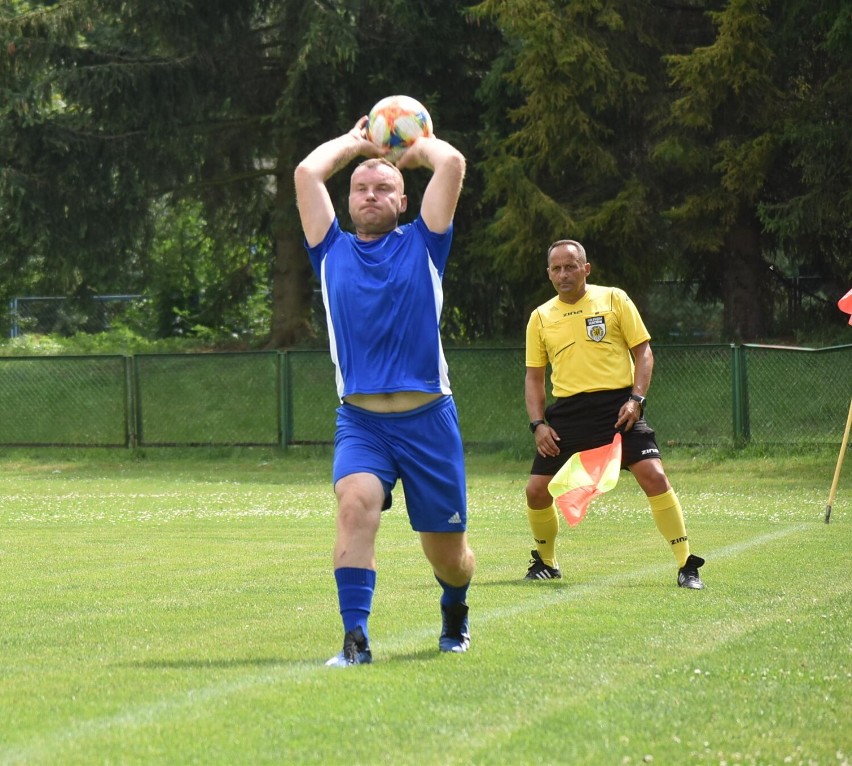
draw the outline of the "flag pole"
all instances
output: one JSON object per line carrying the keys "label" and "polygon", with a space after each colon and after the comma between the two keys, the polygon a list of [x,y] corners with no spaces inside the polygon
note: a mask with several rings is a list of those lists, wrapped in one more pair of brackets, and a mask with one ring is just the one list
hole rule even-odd
{"label": "flag pole", "polygon": [[837,462],[825,512],[825,524],[829,523],[833,504],[838,484],[844,456],[848,444],[850,432],[850,428],[852,428],[852,401],[850,401],[850,407],[846,422],[844,434]]}

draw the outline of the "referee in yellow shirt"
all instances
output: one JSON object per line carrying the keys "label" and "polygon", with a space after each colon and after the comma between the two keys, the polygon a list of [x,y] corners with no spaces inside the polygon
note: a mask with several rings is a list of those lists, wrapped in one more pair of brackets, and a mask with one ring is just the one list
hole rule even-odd
{"label": "referee in yellow shirt", "polygon": [[[705,561],[691,553],[681,506],[665,472],[653,430],[644,419],[645,398],[654,368],[649,334],[634,304],[623,290],[586,283],[591,270],[582,244],[568,239],[555,241],[548,249],[548,275],[558,295],[532,311],[526,330],[525,401],[537,450],[526,489],[528,519],[536,547],[525,579],[538,580],[559,579],[562,575],[554,553],[559,526],[557,510],[547,484],[573,453],[611,443],[617,430],[622,433],[622,467],[630,470],[647,497],[656,526],[670,546],[678,566],[677,585],[696,590],[704,587],[698,571]],[[546,368],[549,363],[554,402],[546,408]]]}

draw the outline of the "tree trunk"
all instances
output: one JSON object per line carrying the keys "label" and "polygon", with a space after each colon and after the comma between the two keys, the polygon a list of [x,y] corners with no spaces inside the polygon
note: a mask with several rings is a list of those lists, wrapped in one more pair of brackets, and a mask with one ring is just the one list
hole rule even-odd
{"label": "tree trunk", "polygon": [[[277,185],[272,218],[272,234],[274,241],[275,257],[272,270],[272,304],[271,331],[267,347],[279,349],[290,347],[315,335],[311,322],[312,300],[312,270],[303,243],[304,239],[296,206],[294,186],[291,172],[280,173],[275,176]],[[292,154],[286,142],[282,142],[279,152],[278,167],[289,169],[293,167]]]}
{"label": "tree trunk", "polygon": [[311,271],[307,255],[302,244],[301,230],[275,233],[275,260],[272,273],[272,302],[271,333],[267,347],[279,349],[289,347],[314,336],[311,320],[312,298],[311,279]]}
{"label": "tree trunk", "polygon": [[762,257],[760,230],[756,221],[739,222],[730,230],[725,241],[726,262],[722,264],[723,272],[723,288],[724,322],[726,336],[734,341],[751,341],[767,337],[768,331],[769,291],[767,267]]}

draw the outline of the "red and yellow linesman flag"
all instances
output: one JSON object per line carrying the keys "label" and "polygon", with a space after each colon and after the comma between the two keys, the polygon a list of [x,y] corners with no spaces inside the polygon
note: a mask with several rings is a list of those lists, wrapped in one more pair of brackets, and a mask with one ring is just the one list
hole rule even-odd
{"label": "red and yellow linesman flag", "polygon": [[585,516],[589,505],[594,498],[616,487],[621,467],[621,433],[616,433],[612,443],[597,448],[574,453],[551,480],[548,485],[549,492],[554,498],[556,504],[570,526],[576,526]]}
{"label": "red and yellow linesman flag", "polygon": [[838,307],[844,312],[850,314],[849,324],[852,325],[852,290],[851,290],[838,301]]}

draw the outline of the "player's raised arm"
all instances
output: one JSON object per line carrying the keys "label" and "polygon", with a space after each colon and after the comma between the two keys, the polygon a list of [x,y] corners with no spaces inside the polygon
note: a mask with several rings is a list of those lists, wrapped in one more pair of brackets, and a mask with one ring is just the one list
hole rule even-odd
{"label": "player's raised arm", "polygon": [[324,238],[335,216],[334,208],[326,186],[326,181],[359,155],[368,157],[381,156],[381,150],[366,138],[365,126],[368,118],[364,115],[349,132],[322,144],[315,149],[297,166],[294,177],[297,203],[303,230],[308,246],[315,246]]}
{"label": "player's raised arm", "polygon": [[464,179],[466,164],[464,156],[452,145],[434,136],[417,138],[396,164],[401,169],[423,167],[433,170],[433,174],[425,190],[421,207],[421,215],[428,228],[435,233],[444,233],[450,226],[453,219]]}

